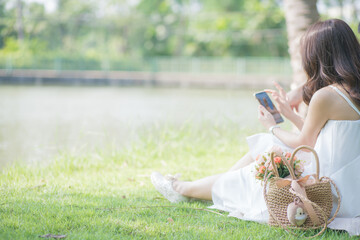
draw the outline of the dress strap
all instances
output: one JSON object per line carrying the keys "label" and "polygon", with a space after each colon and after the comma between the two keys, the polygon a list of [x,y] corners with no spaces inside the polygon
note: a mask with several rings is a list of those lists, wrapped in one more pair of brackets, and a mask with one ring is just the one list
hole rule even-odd
{"label": "dress strap", "polygon": [[347,96],[336,87],[332,85],[329,86],[332,88],[347,101],[350,106],[360,115],[360,111],[351,101]]}

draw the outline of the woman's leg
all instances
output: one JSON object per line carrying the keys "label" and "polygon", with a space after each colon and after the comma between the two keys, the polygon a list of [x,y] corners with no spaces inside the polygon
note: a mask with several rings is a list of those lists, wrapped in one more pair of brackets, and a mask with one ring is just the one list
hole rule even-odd
{"label": "woman's leg", "polygon": [[250,153],[249,152],[243,156],[238,162],[229,169],[229,171],[234,171],[241,168],[245,167],[255,161],[254,160],[253,158],[252,158]]}
{"label": "woman's leg", "polygon": [[[174,190],[185,196],[200,199],[208,200],[212,200],[212,195],[211,191],[212,187],[215,182],[222,174],[218,174],[216,175],[210,176],[197,180],[189,182],[184,181],[180,181],[178,180],[173,182],[173,186]],[[229,171],[234,171],[240,168],[242,168],[254,161],[249,153],[247,153],[244,157],[239,160]]]}
{"label": "woman's leg", "polygon": [[182,195],[188,197],[206,200],[211,200],[212,198],[211,193],[211,189],[216,180],[223,174],[219,174],[217,175],[209,176],[201,179],[189,182],[184,181],[180,181],[178,180],[173,182],[173,186],[174,190],[178,192]]}

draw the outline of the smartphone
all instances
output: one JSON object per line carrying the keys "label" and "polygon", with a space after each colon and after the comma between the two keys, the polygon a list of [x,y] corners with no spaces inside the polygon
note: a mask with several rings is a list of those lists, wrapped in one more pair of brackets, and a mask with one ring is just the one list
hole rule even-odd
{"label": "smartphone", "polygon": [[261,105],[262,105],[271,113],[277,124],[284,122],[284,121],[281,115],[276,108],[276,107],[271,100],[267,93],[263,91],[264,92],[259,92],[254,94],[257,99]]}

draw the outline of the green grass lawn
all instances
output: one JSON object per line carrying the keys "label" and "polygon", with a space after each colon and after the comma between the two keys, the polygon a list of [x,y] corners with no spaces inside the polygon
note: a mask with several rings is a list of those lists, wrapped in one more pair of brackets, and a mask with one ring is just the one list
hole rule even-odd
{"label": "green grass lawn", "polygon": [[[90,152],[85,156],[73,156],[66,153],[62,153],[45,166],[25,166],[25,164],[15,164],[4,169],[0,175],[0,239],[42,239],[38,236],[47,234],[66,235],[66,239],[213,239],[297,239],[283,230],[226,216],[203,210],[212,203],[199,201],[177,204],[172,204],[158,194],[151,184],[149,176],[154,169],[164,173],[182,173],[182,178],[191,180],[225,171],[247,151],[245,137],[259,130],[242,128],[237,124],[230,122],[226,124],[205,123],[201,125],[185,124],[181,127],[164,125],[143,130],[138,139],[125,148],[111,147]],[[351,239],[346,232],[328,230],[318,239]]]}

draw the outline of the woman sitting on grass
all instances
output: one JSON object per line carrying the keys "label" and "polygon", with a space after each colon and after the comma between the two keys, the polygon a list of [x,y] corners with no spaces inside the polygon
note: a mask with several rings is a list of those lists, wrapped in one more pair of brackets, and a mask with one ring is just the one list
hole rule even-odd
{"label": "woman sitting on grass", "polygon": [[[285,151],[289,151],[301,145],[308,145],[314,147],[320,158],[320,176],[326,176],[332,178],[340,189],[342,200],[341,207],[336,219],[330,224],[330,228],[347,230],[351,235],[360,235],[360,177],[359,173],[360,165],[360,45],[350,27],[341,20],[334,19],[316,23],[310,27],[302,38],[301,45],[302,64],[308,78],[303,88],[303,101],[309,105],[307,117],[304,121],[292,110],[287,100],[284,90],[277,85],[278,91],[268,90],[272,95],[277,103],[279,111],[299,129],[300,133],[294,133],[286,131],[277,126],[272,116],[263,106],[259,105],[258,118],[264,127],[271,130],[271,134],[258,134],[247,138],[250,151],[227,172],[190,182],[179,180],[173,177],[165,177],[156,171],[152,174],[151,179],[156,189],[170,201],[175,202],[185,201],[191,198],[210,200],[214,203],[213,208],[230,212],[230,215],[243,219],[261,222],[266,222],[268,218],[267,208],[262,193],[263,186],[254,177],[254,159],[260,154],[270,151],[275,146],[279,146]],[[305,169],[305,173],[315,173],[314,164],[309,164]]]}

